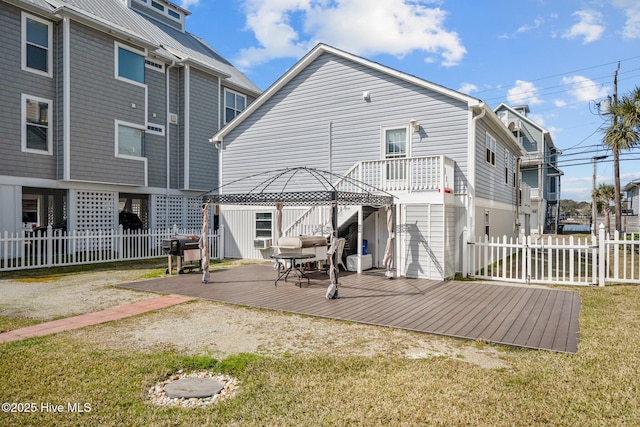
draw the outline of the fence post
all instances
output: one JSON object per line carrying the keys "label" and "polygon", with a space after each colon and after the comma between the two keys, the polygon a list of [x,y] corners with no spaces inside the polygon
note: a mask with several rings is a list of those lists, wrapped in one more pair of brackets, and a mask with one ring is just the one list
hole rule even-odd
{"label": "fence post", "polygon": [[51,224],[50,223],[47,227],[46,232],[46,266],[50,268],[53,264],[53,229]]}
{"label": "fence post", "polygon": [[598,259],[599,269],[598,267],[599,273],[598,286],[603,287],[605,286],[605,282],[606,274],[605,275],[606,259],[607,255],[606,250],[605,233],[605,229],[604,224],[601,223],[599,227],[598,236],[598,252],[599,256]]}
{"label": "fence post", "polygon": [[122,224],[120,224],[118,228],[118,249],[117,253],[118,255],[118,259],[120,260],[124,259],[124,228]]}

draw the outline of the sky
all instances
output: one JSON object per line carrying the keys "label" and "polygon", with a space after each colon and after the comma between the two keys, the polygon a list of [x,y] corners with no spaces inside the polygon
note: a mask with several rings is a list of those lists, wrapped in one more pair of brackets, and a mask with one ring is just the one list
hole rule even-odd
{"label": "sky", "polygon": [[[628,95],[640,82],[640,0],[432,0],[177,0],[178,4],[193,13],[186,20],[187,31],[197,35],[243,72],[264,91],[319,42],[324,43],[398,70],[483,100],[493,109],[501,103],[513,106],[527,104],[530,109],[529,117],[550,132],[554,144],[563,153],[559,159],[559,167],[564,173],[561,183],[561,198],[590,201],[593,183],[593,165],[596,164],[597,184],[613,184],[613,155],[602,143],[603,129],[612,118],[601,111],[606,99],[613,96],[616,71],[618,96]],[[620,154],[620,179],[622,187],[631,180],[640,179],[640,147]],[[594,157],[609,155],[606,159],[594,161]]]}

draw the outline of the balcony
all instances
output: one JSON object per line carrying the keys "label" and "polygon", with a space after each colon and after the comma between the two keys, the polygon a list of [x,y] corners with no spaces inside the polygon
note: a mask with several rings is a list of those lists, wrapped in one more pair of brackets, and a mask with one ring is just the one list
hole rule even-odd
{"label": "balcony", "polygon": [[440,191],[447,193],[453,192],[454,180],[454,161],[446,156],[429,156],[424,157],[400,158],[358,162],[336,186],[339,191],[349,191],[358,192],[362,190],[358,183],[363,183],[380,190],[387,192],[403,192]]}

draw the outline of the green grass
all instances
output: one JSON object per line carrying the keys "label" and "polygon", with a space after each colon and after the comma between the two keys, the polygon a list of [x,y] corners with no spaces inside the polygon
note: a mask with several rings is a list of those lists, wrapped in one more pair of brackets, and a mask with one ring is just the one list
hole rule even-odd
{"label": "green grass", "polygon": [[[604,288],[579,288],[582,303],[579,350],[577,354],[561,354],[545,351],[505,349],[502,353],[508,368],[488,369],[468,362],[463,358],[436,357],[412,360],[385,355],[370,357],[346,357],[324,354],[309,356],[266,357],[249,354],[239,354],[220,361],[205,355],[180,354],[176,351],[142,352],[92,348],[65,333],[0,345],[0,394],[2,402],[35,402],[38,407],[42,404],[88,403],[92,411],[83,413],[52,413],[38,410],[34,413],[0,413],[0,425],[74,426],[78,425],[123,426],[227,425],[246,426],[410,426],[416,425],[577,426],[639,426],[640,420],[640,286],[611,286]],[[235,398],[201,409],[158,408],[146,402],[146,393],[150,386],[181,369],[186,371],[205,369],[228,374],[240,379],[240,392]],[[481,347],[486,343],[469,341],[460,346]]]}

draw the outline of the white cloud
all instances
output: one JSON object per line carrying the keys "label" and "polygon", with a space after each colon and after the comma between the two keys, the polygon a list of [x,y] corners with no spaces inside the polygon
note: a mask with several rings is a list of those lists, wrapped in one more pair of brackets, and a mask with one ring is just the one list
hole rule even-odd
{"label": "white cloud", "polygon": [[195,6],[196,6],[199,4],[199,0],[181,0],[179,3],[180,7],[184,8],[185,9],[190,10],[190,7]]}
{"label": "white cloud", "polygon": [[635,39],[640,38],[640,3],[636,0],[614,0],[613,5],[624,12],[627,19],[623,28],[622,31],[623,38],[628,39]]}
{"label": "white cloud", "polygon": [[478,88],[477,86],[471,83],[463,82],[461,86],[458,90],[460,92],[467,94],[472,94],[470,93],[475,92],[479,89]]}
{"label": "white cloud", "polygon": [[555,100],[554,101],[554,105],[559,108],[564,107],[568,104],[567,103],[565,100],[557,99]]}
{"label": "white cloud", "polygon": [[359,55],[374,55],[384,53],[400,57],[416,51],[424,51],[427,62],[432,61],[434,56],[438,57],[443,66],[457,65],[467,53],[457,33],[446,29],[445,22],[447,13],[439,8],[426,6],[427,1],[401,0],[244,0],[243,7],[247,18],[246,27],[255,34],[258,45],[241,51],[240,56],[235,62],[240,68],[249,68],[279,57],[300,57],[319,41]]}
{"label": "white cloud", "polygon": [[517,80],[515,86],[507,91],[507,99],[510,105],[533,105],[542,103],[542,101],[539,97],[539,91],[532,82]]}
{"label": "white cloud", "polygon": [[606,97],[609,91],[608,87],[603,86],[583,76],[577,75],[567,77],[563,77],[562,82],[564,84],[570,86],[569,92],[578,102],[586,102]]}
{"label": "white cloud", "polygon": [[577,37],[583,37],[583,44],[587,44],[598,40],[604,32],[605,28],[602,22],[602,13],[592,10],[581,10],[573,13],[572,16],[576,16],[579,21],[563,34],[563,38],[569,39],[573,39]]}
{"label": "white cloud", "polygon": [[527,32],[540,27],[544,21],[542,18],[535,18],[533,24],[526,24],[518,28],[517,31],[519,33]]}

